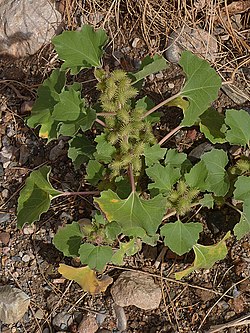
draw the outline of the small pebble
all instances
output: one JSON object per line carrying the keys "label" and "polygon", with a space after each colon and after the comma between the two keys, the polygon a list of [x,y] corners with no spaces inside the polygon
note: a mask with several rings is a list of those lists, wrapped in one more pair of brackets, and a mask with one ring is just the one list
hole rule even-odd
{"label": "small pebble", "polygon": [[9,194],[9,190],[8,189],[4,189],[2,192],[2,197],[4,198],[8,198]]}
{"label": "small pebble", "polygon": [[0,223],[4,223],[10,221],[10,214],[8,213],[0,213]]}
{"label": "small pebble", "polygon": [[6,232],[0,232],[0,243],[1,241],[3,245],[8,245],[10,238],[10,234]]}
{"label": "small pebble", "polygon": [[23,229],[23,233],[26,235],[33,234],[35,231],[35,226],[34,224],[32,225],[26,225]]}
{"label": "small pebble", "polygon": [[35,317],[40,320],[44,317],[44,312],[40,309],[38,309],[35,314]]}
{"label": "small pebble", "polygon": [[26,263],[30,261],[30,256],[27,254],[26,254],[22,257],[22,261]]}
{"label": "small pebble", "polygon": [[157,79],[162,79],[164,76],[162,72],[160,72],[155,75]]}
{"label": "small pebble", "polygon": [[176,86],[172,83],[168,83],[168,87],[171,89],[172,89]]}
{"label": "small pebble", "polygon": [[228,311],[225,315],[224,317],[226,321],[233,317],[233,315],[234,317],[236,313],[233,311]]}
{"label": "small pebble", "polygon": [[131,47],[136,48],[138,43],[140,40],[141,39],[137,37],[133,40],[132,45],[133,46]]}

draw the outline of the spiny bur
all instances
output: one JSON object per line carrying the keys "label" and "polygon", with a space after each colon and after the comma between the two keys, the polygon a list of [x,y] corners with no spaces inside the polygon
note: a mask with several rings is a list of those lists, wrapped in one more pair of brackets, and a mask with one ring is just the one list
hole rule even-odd
{"label": "spiny bur", "polygon": [[127,170],[129,164],[131,164],[135,174],[139,174],[142,166],[141,157],[143,155],[145,144],[154,144],[156,141],[152,132],[151,124],[143,118],[143,114],[146,112],[144,108],[138,107],[133,108],[132,99],[136,97],[138,91],[132,86],[131,81],[124,71],[120,70],[116,70],[111,73],[106,73],[102,70],[96,70],[95,75],[99,82],[96,87],[101,91],[100,101],[104,114],[106,127],[105,131],[107,134],[107,140],[116,147],[116,152],[109,166],[111,170],[111,177],[115,177],[121,174],[121,172]]}

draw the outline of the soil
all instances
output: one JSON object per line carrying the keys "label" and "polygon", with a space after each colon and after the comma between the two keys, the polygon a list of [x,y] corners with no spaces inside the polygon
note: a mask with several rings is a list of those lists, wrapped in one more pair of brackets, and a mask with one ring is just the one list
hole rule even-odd
{"label": "soil", "polygon": [[[31,297],[31,306],[21,321],[13,325],[0,325],[0,331],[7,333],[22,332],[38,333],[59,332],[52,320],[58,314],[68,313],[73,316],[73,321],[65,332],[75,333],[83,315],[91,313],[103,320],[101,327],[113,332],[118,332],[112,299],[109,288],[104,294],[94,296],[84,293],[78,285],[63,278],[57,271],[59,263],[65,263],[77,266],[77,261],[65,257],[53,246],[52,239],[59,226],[80,218],[88,217],[93,208],[92,197],[73,197],[55,200],[50,209],[35,225],[18,230],[16,224],[16,211],[18,194],[30,172],[45,164],[52,166],[51,181],[55,187],[65,190],[79,191],[83,183],[85,172],[84,167],[76,172],[67,154],[67,138],[45,144],[46,140],[39,138],[37,130],[26,127],[25,119],[36,96],[36,88],[59,63],[55,58],[55,53],[52,46],[48,45],[36,55],[23,59],[0,58],[0,143],[0,148],[6,147],[8,153],[5,162],[0,165],[0,285],[10,284],[20,288]],[[153,276],[162,289],[163,298],[159,308],[155,310],[142,310],[132,306],[125,308],[127,320],[127,333],[171,333],[214,332],[212,326],[228,323],[241,318],[246,319],[240,326],[233,322],[230,328],[219,327],[217,332],[232,333],[250,331],[250,325],[245,316],[250,314],[250,250],[249,235],[238,241],[232,238],[228,241],[228,256],[214,265],[211,269],[194,272],[180,282],[173,280],[173,272],[181,270],[193,261],[192,253],[180,258],[167,249],[162,261],[158,265],[159,256],[162,252],[162,246],[152,247],[144,246],[141,252],[131,258],[127,258],[124,267],[108,266],[105,272],[116,279],[122,270],[130,269],[143,271]],[[140,60],[148,54],[164,51],[166,43],[163,39],[163,25],[154,23],[154,31],[149,29],[147,36],[141,26],[135,24],[140,18],[139,12],[141,1],[135,4],[129,0],[130,8],[122,3],[120,10],[120,33],[116,34],[117,17],[110,17],[107,30],[112,40],[106,50],[104,65],[112,69],[121,68],[131,71],[136,69]],[[183,83],[184,78],[178,65],[170,64],[168,68],[159,75],[154,75],[148,78],[142,92],[152,98],[156,103],[178,92]],[[212,244],[221,239],[230,228],[237,222],[238,217],[231,210],[219,210],[213,213],[203,210],[195,215],[195,220],[200,221],[207,226],[204,233],[204,243]],[[181,131],[167,143],[165,147],[175,147],[188,153],[205,139],[197,134],[196,128]],[[162,108],[163,115],[160,122],[155,128],[156,137],[160,139],[180,123],[182,112],[176,108]],[[92,71],[84,71],[76,78],[83,83],[84,94],[91,101],[96,101]],[[216,106],[223,112],[227,108],[246,108],[250,106],[248,100],[238,105],[221,90]],[[75,4],[71,8],[71,16],[64,16],[65,29],[77,28],[80,8]],[[246,74],[249,70],[248,66],[243,66],[244,71],[236,71],[233,83],[241,89],[248,89],[249,85]],[[231,78],[232,68],[228,65],[225,71],[225,58],[215,65],[225,79]],[[83,17],[89,21],[98,19],[95,11],[85,10]],[[101,23],[108,13],[108,5],[100,11]],[[232,60],[238,57],[238,49],[234,46],[230,54]],[[178,26],[177,17],[172,15],[173,22],[169,30]],[[248,29],[244,11],[241,15],[244,19],[243,28]],[[242,54],[249,52],[241,44]],[[224,34],[228,33],[224,26],[220,26]],[[52,157],[56,150],[57,158]],[[64,7],[69,3],[65,0]],[[85,6],[90,6],[89,0]],[[135,44],[135,38],[140,40]]]}

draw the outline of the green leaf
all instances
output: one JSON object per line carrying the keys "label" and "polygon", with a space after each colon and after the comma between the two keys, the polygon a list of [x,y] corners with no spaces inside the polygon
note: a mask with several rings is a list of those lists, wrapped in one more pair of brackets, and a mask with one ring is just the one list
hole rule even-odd
{"label": "green leaf", "polygon": [[109,223],[105,225],[105,231],[107,238],[111,240],[115,240],[120,233],[121,235],[122,230],[120,226],[117,222],[114,221]]}
{"label": "green leaf", "polygon": [[76,222],[72,222],[72,223],[65,226],[59,229],[55,235],[53,239],[53,243],[58,250],[62,252],[63,252],[64,256],[75,257],[79,255],[78,253],[81,243],[83,236],[82,232],[81,232],[79,224]]}
{"label": "green leaf", "polygon": [[231,109],[226,111],[226,115],[225,122],[230,128],[226,133],[226,139],[232,144],[241,145],[243,146],[248,145],[249,147],[250,135],[250,117],[249,113],[244,110],[237,110]]}
{"label": "green leaf", "polygon": [[87,243],[80,245],[79,255],[80,253],[80,259],[83,264],[87,264],[91,269],[95,269],[100,272],[103,271],[104,268],[107,263],[110,262],[113,254],[113,251],[111,247],[102,245],[103,246],[96,246],[92,244]]}
{"label": "green leaf", "polygon": [[182,271],[175,274],[175,279],[179,280],[185,276],[186,276],[195,270],[202,269],[202,268],[207,269],[211,268],[214,264],[216,261],[224,259],[226,257],[227,253],[226,238],[227,240],[230,236],[230,232],[228,232],[222,240],[218,243],[214,245],[205,246],[198,244],[194,245],[193,247],[195,254],[195,258],[194,262],[192,266]]}
{"label": "green leaf", "polygon": [[55,120],[60,121],[74,121],[79,117],[81,109],[83,106],[83,101],[81,98],[80,92],[76,91],[72,89],[68,91],[63,91],[59,96],[59,102],[55,105],[54,110],[52,115]]}
{"label": "green leaf", "polygon": [[199,233],[203,230],[202,223],[198,223],[190,222],[185,224],[178,220],[173,223],[168,223],[161,227],[160,232],[164,239],[164,244],[170,248],[174,252],[180,256],[190,251],[197,242],[199,238]]}
{"label": "green leaf", "polygon": [[87,174],[86,178],[89,182],[90,184],[95,185],[103,178],[103,174],[104,168],[102,164],[95,160],[90,160],[88,163],[86,170]]}
{"label": "green leaf", "polygon": [[242,201],[250,199],[250,177],[244,176],[239,176],[236,182],[235,183],[234,197],[236,200],[240,200]]}
{"label": "green leaf", "polygon": [[131,192],[131,185],[128,177],[124,177],[120,176],[118,177],[116,177],[115,182],[116,188],[116,192],[118,196],[122,199],[124,199],[128,197]]}
{"label": "green leaf", "polygon": [[64,63],[62,66],[63,69],[71,68],[71,73],[76,74],[83,68],[97,67],[101,66],[101,58],[103,54],[103,50],[102,49],[107,42],[108,38],[104,30],[100,29],[95,32],[91,25],[84,25],[80,31],[65,31],[60,35],[53,38],[52,41],[58,54],[60,59],[64,61]]}
{"label": "green leaf", "polygon": [[127,199],[122,200],[111,190],[103,191],[100,198],[94,198],[95,203],[97,203],[110,222],[115,221],[119,224],[122,228],[123,233],[126,234],[126,230],[130,228],[132,229],[137,227],[143,230],[149,235],[154,235],[157,229],[161,222],[163,216],[165,212],[165,206],[163,197],[160,195],[149,200],[144,200],[139,197],[137,193],[131,193]]}
{"label": "green leaf", "polygon": [[203,198],[199,200],[199,204],[203,205],[202,206],[202,207],[206,207],[210,209],[213,208],[214,204],[214,200],[212,194],[205,194]]}
{"label": "green leaf", "polygon": [[55,190],[50,183],[49,180],[50,167],[44,166],[39,169],[40,170],[33,171],[30,175],[26,180],[24,188],[21,190],[18,201],[17,216],[17,224],[19,229],[26,223],[31,224],[34,222],[39,220],[42,213],[48,211],[52,199],[57,196],[61,194],[62,192]]}
{"label": "green leaf", "polygon": [[[155,106],[155,103],[147,96],[145,96],[137,101],[136,102],[136,108],[141,108],[145,109],[145,113],[151,109]],[[163,112],[154,112],[150,114],[144,119],[146,120],[152,124],[152,125],[160,121],[160,120],[162,113]]]}
{"label": "green leaf", "polygon": [[236,224],[233,230],[235,235],[237,238],[239,240],[250,232],[250,198],[249,198],[243,202],[243,212],[241,213],[241,217],[239,223]]}
{"label": "green leaf", "polygon": [[203,161],[201,161],[199,162],[193,166],[189,172],[185,174],[185,179],[187,184],[191,187],[200,189],[202,191],[206,190],[207,186],[206,185],[206,180],[208,173],[208,172]]}
{"label": "green leaf", "polygon": [[96,160],[102,162],[107,163],[111,162],[112,158],[112,155],[116,152],[116,148],[110,143],[108,142],[106,138],[106,134],[102,133],[95,138],[95,142],[97,142],[96,151],[94,155]]}
{"label": "green leaf", "polygon": [[171,190],[172,186],[177,182],[181,175],[180,174],[180,169],[176,168],[174,168],[170,165],[165,166],[165,167],[158,163],[153,165],[153,166],[146,169],[146,174],[155,182],[151,184],[149,184],[148,188],[151,189],[156,188],[154,189],[159,189],[160,192],[165,193]]}
{"label": "green leaf", "polygon": [[66,79],[65,72],[55,69],[52,73],[43,83],[38,89],[38,96],[35,103],[32,108],[31,116],[27,118],[27,123],[29,127],[34,128],[38,126],[42,126],[39,131],[39,136],[43,138],[48,138],[49,140],[56,139],[57,135],[54,129],[54,125],[55,120],[51,116],[53,110],[59,99],[59,94],[62,90],[65,84]]}
{"label": "green leaf", "polygon": [[80,129],[85,132],[91,128],[96,119],[96,111],[90,108],[86,108],[88,109],[82,109],[81,108],[79,118],[74,121],[68,121],[60,122],[58,130],[58,134],[60,134],[66,136],[71,136],[71,137],[75,136],[79,129]]}
{"label": "green leaf", "polygon": [[138,72],[134,73],[130,73],[134,79],[132,83],[133,84],[135,84],[140,81],[146,77],[150,75],[158,72],[167,68],[168,66],[167,62],[164,57],[158,55],[154,55],[152,59],[150,56],[148,56],[144,59],[143,59],[140,70]]}
{"label": "green leaf", "polygon": [[207,190],[211,191],[217,196],[225,196],[229,189],[229,178],[227,173],[224,169],[228,162],[227,153],[222,150],[214,149],[202,155],[201,160],[203,161],[208,172],[208,176],[206,178]]}
{"label": "green leaf", "polygon": [[129,256],[131,256],[141,250],[141,241],[137,239],[132,239],[128,242],[124,243],[120,242],[119,247],[119,248],[113,255],[111,260],[114,265],[120,265],[120,266],[124,264],[123,259],[126,253]]}
{"label": "green leaf", "polygon": [[152,146],[150,146],[147,144],[144,149],[145,162],[147,166],[151,166],[157,162],[158,161],[163,159],[166,153],[167,149],[165,148],[160,148],[162,147],[158,144],[156,144]]}
{"label": "green leaf", "polygon": [[167,104],[168,107],[175,106],[183,110],[184,112],[185,113],[189,106],[189,102],[181,96],[179,96],[169,102]]}
{"label": "green leaf", "polygon": [[214,144],[218,143],[222,143],[226,142],[225,134],[226,128],[225,121],[224,123],[225,117],[221,114],[215,109],[211,107],[211,108],[207,109],[200,117],[200,130],[205,136],[208,140]]}
{"label": "green leaf", "polygon": [[188,156],[184,153],[181,153],[176,150],[178,149],[168,149],[167,152],[165,159],[165,164],[168,165],[169,165],[175,168],[181,168],[182,164],[186,161],[187,157]]}
{"label": "green leaf", "polygon": [[93,158],[93,154],[95,150],[95,148],[91,142],[84,136],[78,134],[78,135],[71,139],[69,142],[68,156],[72,161],[75,167],[76,168],[80,168],[81,165],[86,162],[90,159]]}
{"label": "green leaf", "polygon": [[182,122],[182,126],[190,126],[194,125],[197,120],[202,113],[206,111],[213,101],[217,98],[219,90],[221,86],[221,79],[214,69],[210,67],[209,63],[193,54],[189,51],[183,51],[179,63],[182,67],[187,77],[187,80],[183,88],[180,93],[180,95],[187,98],[190,104],[188,108],[184,114],[184,118]]}

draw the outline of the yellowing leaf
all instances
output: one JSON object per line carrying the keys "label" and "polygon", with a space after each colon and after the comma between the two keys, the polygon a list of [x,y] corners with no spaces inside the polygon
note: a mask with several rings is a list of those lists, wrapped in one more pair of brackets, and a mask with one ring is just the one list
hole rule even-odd
{"label": "yellowing leaf", "polygon": [[113,280],[110,276],[106,275],[104,275],[101,279],[97,279],[95,271],[90,269],[88,266],[76,268],[64,264],[60,264],[58,270],[59,273],[63,275],[63,277],[64,277],[70,280],[74,280],[76,282],[81,286],[83,290],[92,294],[97,294],[101,292],[104,292],[107,288],[113,281]]}
{"label": "yellowing leaf", "polygon": [[175,278],[178,280],[186,276],[195,270],[197,270],[203,268],[207,269],[213,266],[215,262],[219,260],[224,259],[227,254],[227,249],[226,242],[225,242],[230,236],[230,232],[228,232],[225,236],[219,243],[212,245],[208,246],[204,246],[199,244],[193,245],[193,249],[195,253],[195,259],[193,265],[182,271],[175,273]]}

